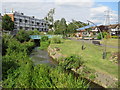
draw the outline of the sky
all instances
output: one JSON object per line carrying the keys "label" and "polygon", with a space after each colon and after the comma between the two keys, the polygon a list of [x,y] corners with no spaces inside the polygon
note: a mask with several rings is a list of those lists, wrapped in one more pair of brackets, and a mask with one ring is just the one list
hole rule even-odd
{"label": "sky", "polygon": [[55,14],[54,16],[55,20],[63,18],[65,18],[67,22],[69,22],[73,19],[79,21],[87,22],[87,20],[89,20],[95,23],[104,24],[105,24],[105,18],[106,12],[105,11],[109,10],[110,12],[110,23],[113,24],[117,23],[118,21],[118,1],[120,0],[18,0],[2,0],[2,5],[0,2],[0,13],[4,14],[6,8],[6,12],[11,12],[12,10],[24,13],[26,15],[31,16],[35,16],[36,18],[43,19],[47,14],[51,8],[55,8]]}

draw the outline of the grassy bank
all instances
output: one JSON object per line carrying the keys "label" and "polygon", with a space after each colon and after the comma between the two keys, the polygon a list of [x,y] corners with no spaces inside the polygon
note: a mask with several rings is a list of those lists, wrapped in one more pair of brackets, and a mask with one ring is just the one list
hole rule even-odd
{"label": "grassy bank", "polygon": [[101,44],[105,44],[106,40],[107,41],[107,45],[114,46],[118,47],[118,39],[116,39],[110,38],[112,39],[103,40],[102,39]]}
{"label": "grassy bank", "polygon": [[55,47],[59,47],[60,49],[60,51],[57,51],[67,56],[73,55],[74,54],[82,56],[83,60],[85,61],[85,65],[91,69],[95,69],[93,70],[101,72],[107,74],[108,74],[114,77],[118,77],[118,69],[116,64],[110,61],[110,59],[111,53],[119,51],[117,49],[113,48],[107,48],[107,53],[108,51],[107,57],[106,59],[102,59],[102,53],[104,48],[100,46],[96,46],[92,44],[84,43],[85,47],[86,47],[85,50],[81,50],[82,42],[67,40],[65,40],[64,43],[60,44],[51,44],[50,47],[55,48]]}

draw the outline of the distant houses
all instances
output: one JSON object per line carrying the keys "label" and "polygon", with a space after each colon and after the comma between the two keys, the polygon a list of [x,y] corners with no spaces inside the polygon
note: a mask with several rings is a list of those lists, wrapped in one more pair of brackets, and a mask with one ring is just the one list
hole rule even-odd
{"label": "distant houses", "polygon": [[110,25],[98,25],[97,27],[94,25],[90,25],[77,29],[76,37],[77,36],[83,38],[83,37],[87,37],[95,35],[99,35],[97,34],[101,32],[106,32],[110,33],[111,36],[116,36],[120,34],[119,25],[120,24],[114,24]]}

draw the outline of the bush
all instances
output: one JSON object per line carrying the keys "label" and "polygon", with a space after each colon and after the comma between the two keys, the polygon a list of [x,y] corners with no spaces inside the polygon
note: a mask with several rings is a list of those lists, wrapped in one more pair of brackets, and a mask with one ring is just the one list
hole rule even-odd
{"label": "bush", "polygon": [[40,49],[44,50],[45,48],[46,50],[49,45],[50,43],[48,36],[42,36],[40,40]]}
{"label": "bush", "polygon": [[[102,32],[102,37],[105,38],[107,38],[105,37],[109,34],[106,32]],[[97,37],[97,39],[103,39],[101,37],[101,33],[99,33]]]}
{"label": "bush", "polygon": [[40,42],[40,49],[42,50],[47,49],[47,48],[49,45],[50,44],[49,41],[44,41],[46,42]]}
{"label": "bush", "polygon": [[72,69],[72,68],[76,69],[82,65],[83,65],[84,62],[83,61],[81,57],[76,55],[71,55],[73,56],[70,56],[64,59],[63,62],[58,63],[64,67],[64,69]]}
{"label": "bush", "polygon": [[42,36],[40,40],[41,42],[45,41],[43,42],[48,41],[49,37],[48,39],[48,36]]}
{"label": "bush", "polygon": [[56,36],[52,38],[51,39],[52,44],[53,43],[58,43],[56,44],[62,43],[62,39],[60,37]]}
{"label": "bush", "polygon": [[111,38],[119,39],[118,38],[120,37],[118,36],[111,36]]}
{"label": "bush", "polygon": [[30,39],[29,34],[24,30],[19,30],[19,31],[16,35],[17,40],[21,42],[21,43],[27,41],[31,40]]}

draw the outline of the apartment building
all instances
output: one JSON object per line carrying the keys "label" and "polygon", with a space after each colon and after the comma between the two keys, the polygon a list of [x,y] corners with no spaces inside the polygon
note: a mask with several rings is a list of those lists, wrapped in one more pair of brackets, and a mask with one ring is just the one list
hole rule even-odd
{"label": "apartment building", "polygon": [[11,17],[12,21],[14,21],[14,30],[18,30],[17,31],[21,29],[28,30],[32,30],[37,29],[39,31],[47,32],[48,30],[48,25],[45,20],[41,19],[38,19],[33,16],[31,17],[32,16],[27,16],[23,14],[25,13],[19,13],[15,11],[16,12],[9,13],[5,13]]}

